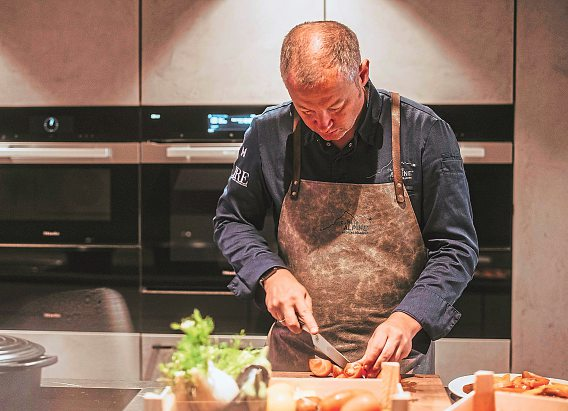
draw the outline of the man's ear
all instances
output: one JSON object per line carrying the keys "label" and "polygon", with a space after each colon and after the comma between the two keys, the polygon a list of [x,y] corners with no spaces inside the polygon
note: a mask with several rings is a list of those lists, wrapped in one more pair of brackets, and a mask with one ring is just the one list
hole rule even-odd
{"label": "man's ear", "polygon": [[369,79],[369,69],[370,63],[368,59],[364,59],[360,65],[359,72],[359,78],[362,86],[366,85]]}

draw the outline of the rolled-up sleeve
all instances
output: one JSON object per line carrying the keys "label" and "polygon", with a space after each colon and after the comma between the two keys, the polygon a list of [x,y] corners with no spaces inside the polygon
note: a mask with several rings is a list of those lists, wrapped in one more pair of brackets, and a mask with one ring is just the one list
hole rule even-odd
{"label": "rolled-up sleeve", "polygon": [[426,139],[422,151],[422,196],[423,200],[421,229],[428,256],[426,265],[413,287],[395,310],[407,313],[418,321],[432,340],[445,337],[459,319],[461,315],[453,306],[471,279],[478,259],[478,243],[474,226],[469,191],[459,147],[453,132],[447,123],[439,119],[434,122]]}
{"label": "rolled-up sleeve", "polygon": [[225,189],[219,200],[214,221],[214,239],[222,253],[236,271],[236,276],[227,287],[239,298],[252,298],[257,287],[260,276],[271,267],[278,266],[286,267],[281,258],[275,253],[271,251],[266,240],[261,234],[267,210],[270,206],[272,201],[267,192],[262,170],[262,166],[258,141],[258,135],[254,120],[245,134],[244,141]]}

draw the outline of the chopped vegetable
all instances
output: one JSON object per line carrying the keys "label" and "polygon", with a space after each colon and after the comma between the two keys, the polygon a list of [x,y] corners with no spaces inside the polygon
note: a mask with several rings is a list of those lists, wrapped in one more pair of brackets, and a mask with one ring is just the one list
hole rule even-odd
{"label": "chopped vegetable", "polygon": [[308,360],[309,369],[314,375],[318,377],[327,377],[331,373],[332,369],[332,365],[331,361],[325,359],[317,358],[312,358]]}

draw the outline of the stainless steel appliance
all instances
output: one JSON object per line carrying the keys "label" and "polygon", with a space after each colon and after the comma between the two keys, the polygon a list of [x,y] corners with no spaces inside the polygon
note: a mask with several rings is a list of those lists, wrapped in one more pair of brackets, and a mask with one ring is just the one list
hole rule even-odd
{"label": "stainless steel appliance", "polygon": [[[139,109],[126,107],[66,108],[38,108],[1,108],[0,117],[0,282],[0,329],[99,331],[134,331],[138,316],[139,244]],[[105,318],[109,321],[99,321],[94,318]]]}
{"label": "stainless steel appliance", "polygon": [[135,111],[128,109],[86,109],[72,108],[46,109],[37,108],[33,109],[3,109],[0,127],[0,244],[40,244],[97,245],[138,244],[138,165],[139,161],[138,128],[138,118]]}
{"label": "stainless steel appliance", "polygon": [[[238,300],[225,288],[235,274],[232,268],[218,250],[213,240],[213,219],[218,199],[226,185],[244,135],[254,115],[262,112],[263,107],[233,107],[144,107],[143,112],[143,141],[141,145],[142,180],[142,327],[144,332],[169,332],[169,324],[192,312],[194,306],[216,319],[216,333],[232,333],[244,328],[248,334],[266,334],[271,323],[269,316],[257,310],[253,303]],[[275,248],[273,216],[267,216],[264,232]]]}

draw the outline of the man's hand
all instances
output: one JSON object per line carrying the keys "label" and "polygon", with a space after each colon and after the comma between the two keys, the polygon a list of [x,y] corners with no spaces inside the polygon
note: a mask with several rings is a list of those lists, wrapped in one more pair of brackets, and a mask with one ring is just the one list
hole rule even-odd
{"label": "man's hand", "polygon": [[393,312],[382,324],[377,327],[368,343],[366,351],[364,355],[358,362],[362,363],[367,371],[369,377],[376,377],[380,370],[382,362],[387,361],[397,362],[407,357],[411,351],[412,345],[412,338],[420,331],[421,327],[419,323],[412,317],[402,312]]}
{"label": "man's hand", "polygon": [[318,333],[318,327],[312,313],[312,301],[307,291],[297,280],[290,271],[280,268],[264,282],[264,288],[266,292],[266,297],[265,301],[269,312],[279,322],[289,328],[292,332],[297,334],[301,332],[301,327],[298,320],[301,320],[307,327],[312,334]]}

